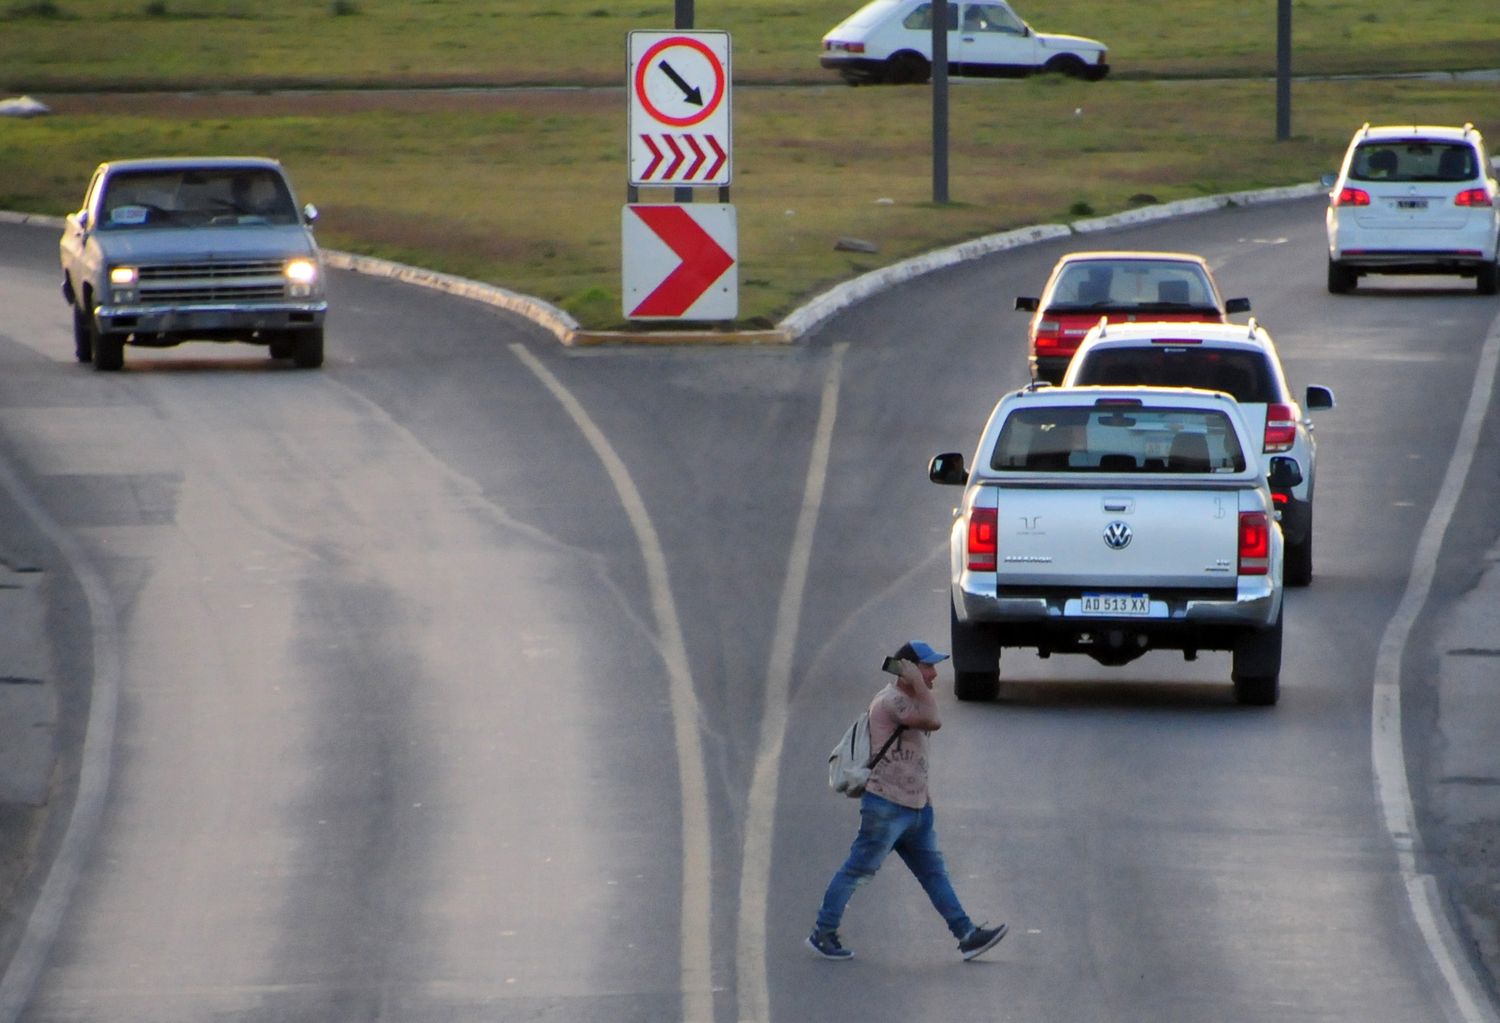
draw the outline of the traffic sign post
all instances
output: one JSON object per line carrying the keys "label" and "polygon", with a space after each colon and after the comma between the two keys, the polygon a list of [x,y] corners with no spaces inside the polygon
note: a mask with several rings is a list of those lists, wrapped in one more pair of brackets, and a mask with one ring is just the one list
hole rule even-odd
{"label": "traffic sign post", "polygon": [[732,178],[730,41],[727,31],[633,31],[628,34],[629,148],[629,186],[727,186]]}
{"label": "traffic sign post", "polygon": [[735,208],[728,204],[627,204],[622,211],[623,313],[629,319],[677,319],[701,321],[733,320],[738,314],[737,227]]}

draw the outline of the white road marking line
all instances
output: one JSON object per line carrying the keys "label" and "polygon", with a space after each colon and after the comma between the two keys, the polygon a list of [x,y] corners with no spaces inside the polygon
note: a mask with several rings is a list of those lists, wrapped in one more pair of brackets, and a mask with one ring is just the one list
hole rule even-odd
{"label": "white road marking line", "polygon": [[711,899],[712,866],[708,800],[700,722],[700,709],[694,689],[679,617],[673,600],[665,556],[640,494],[627,469],[604,433],[560,381],[522,344],[510,344],[511,351],[535,375],[564,408],[603,465],[623,505],[644,560],[661,654],[668,673],[681,802],[681,844],[680,975],[683,1020],[687,1023],[713,1023]]}
{"label": "white road marking line", "polygon": [[1419,841],[1407,775],[1401,728],[1400,666],[1410,633],[1430,594],[1441,546],[1470,470],[1484,417],[1491,401],[1497,366],[1500,362],[1500,317],[1494,318],[1483,346],[1474,384],[1456,444],[1437,497],[1417,543],[1408,582],[1399,604],[1383,631],[1377,655],[1372,706],[1372,759],[1377,793],[1383,809],[1385,825],[1396,848],[1400,873],[1416,922],[1446,984],[1459,1019],[1466,1023],[1495,1023],[1497,1018],[1483,986],[1479,983],[1444,912],[1435,879],[1419,871],[1416,861]]}
{"label": "white road marking line", "polygon": [[843,342],[833,345],[831,363],[823,384],[819,414],[799,513],[779,603],[765,685],[760,737],[752,783],[747,800],[741,868],[736,954],[738,1019],[743,1023],[764,1023],[769,1020],[769,991],[766,964],[766,922],[780,764],[784,744],[794,649],[801,615],[814,533],[824,493],[844,357],[849,345]]}
{"label": "white road marking line", "polygon": [[53,947],[102,818],[112,770],[112,754],[122,670],[118,613],[105,583],[75,539],[35,499],[9,465],[0,462],[0,485],[57,549],[82,587],[89,610],[92,639],[93,676],[80,763],[78,788],[68,824],[27,921],[19,945],[0,982],[0,1023],[13,1023],[28,1004]]}

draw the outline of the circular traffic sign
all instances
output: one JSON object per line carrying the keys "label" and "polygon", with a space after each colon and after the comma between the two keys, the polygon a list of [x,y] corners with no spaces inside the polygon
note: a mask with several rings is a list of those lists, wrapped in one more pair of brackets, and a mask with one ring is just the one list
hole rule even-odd
{"label": "circular traffic sign", "polygon": [[[688,127],[698,124],[712,116],[725,95],[727,80],[723,64],[711,48],[699,39],[685,36],[674,36],[659,41],[650,47],[636,64],[633,88],[637,99],[646,113],[660,123],[675,127]],[[709,77],[714,81],[708,97],[704,99],[702,83]],[[686,108],[682,113],[674,114],[663,107]]]}

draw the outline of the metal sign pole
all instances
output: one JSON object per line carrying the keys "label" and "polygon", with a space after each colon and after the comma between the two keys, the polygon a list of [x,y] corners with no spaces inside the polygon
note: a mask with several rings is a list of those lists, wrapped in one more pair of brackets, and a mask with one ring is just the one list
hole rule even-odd
{"label": "metal sign pole", "polygon": [[949,202],[948,159],[949,84],[948,79],[948,13],[950,8],[948,0],[932,0],[932,63],[931,82],[933,105],[933,157],[932,166],[933,202],[937,204]]}

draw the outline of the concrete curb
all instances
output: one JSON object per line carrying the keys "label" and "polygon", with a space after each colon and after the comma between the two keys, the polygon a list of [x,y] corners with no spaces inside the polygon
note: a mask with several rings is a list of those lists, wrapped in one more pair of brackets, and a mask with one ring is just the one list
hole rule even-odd
{"label": "concrete curb", "polygon": [[[486,283],[382,259],[333,250],[323,250],[324,261],[333,268],[397,280],[501,308],[531,320],[553,334],[566,347],[615,344],[680,345],[768,345],[796,343],[834,315],[875,294],[928,273],[997,252],[1076,234],[1082,235],[1233,207],[1291,201],[1318,195],[1326,189],[1316,182],[1181,200],[1066,224],[1044,224],[993,234],[900,261],[839,284],[807,301],[770,330],[591,331],[583,329],[569,313],[540,299]],[[0,222],[63,227],[64,217],[0,211]]]}

